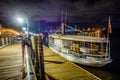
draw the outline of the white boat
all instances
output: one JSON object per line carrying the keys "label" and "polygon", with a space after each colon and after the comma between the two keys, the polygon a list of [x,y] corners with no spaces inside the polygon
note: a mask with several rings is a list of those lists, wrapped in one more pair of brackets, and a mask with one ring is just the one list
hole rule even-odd
{"label": "white boat", "polygon": [[[93,29],[95,30],[90,29],[82,31],[82,30],[76,33],[75,35],[71,34],[66,34],[64,28],[64,26],[68,26],[67,25],[63,23],[62,26],[62,31],[61,33],[59,32],[51,34],[49,34],[49,47],[55,52],[61,56],[65,58],[70,61],[81,64],[89,66],[100,67],[105,66],[107,64],[112,62],[112,60],[110,56],[110,42],[109,38],[107,38],[103,37],[103,34],[101,38],[101,33],[99,33],[103,30],[101,29],[102,30],[96,29],[97,30]],[[85,33],[87,34],[82,34]]]}

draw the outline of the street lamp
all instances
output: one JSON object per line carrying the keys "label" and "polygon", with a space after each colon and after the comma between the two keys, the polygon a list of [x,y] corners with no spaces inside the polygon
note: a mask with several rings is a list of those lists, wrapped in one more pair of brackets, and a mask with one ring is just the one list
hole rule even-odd
{"label": "street lamp", "polygon": [[[23,56],[23,66],[25,64],[26,73],[27,73],[28,80],[30,79],[31,80],[30,73],[31,70],[29,69],[31,68],[30,65],[30,59],[29,50],[29,46],[26,46],[26,44],[24,49],[27,51],[23,52],[24,53]],[[28,19],[24,19],[19,17],[18,19],[17,17],[17,21],[23,24],[24,23],[26,23],[27,28],[27,34],[27,38],[29,38],[29,26]],[[23,28],[24,31],[26,28],[24,27]],[[35,78],[35,80],[36,80],[36,79]]]}
{"label": "street lamp", "polygon": [[[25,22],[27,26],[27,36],[29,39],[29,26],[28,19],[23,20],[25,19],[20,17],[16,19],[18,20],[17,21],[21,23],[24,23]],[[25,28],[22,29],[25,30]]]}
{"label": "street lamp", "polygon": [[24,30],[22,31],[26,31],[26,28],[25,27],[21,28]]}
{"label": "street lamp", "polygon": [[18,19],[17,17],[17,21],[21,23],[23,23],[24,19],[19,17]]}

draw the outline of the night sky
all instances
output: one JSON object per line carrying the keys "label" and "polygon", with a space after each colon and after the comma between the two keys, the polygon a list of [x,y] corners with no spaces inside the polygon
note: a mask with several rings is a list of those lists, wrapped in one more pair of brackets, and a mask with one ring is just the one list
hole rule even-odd
{"label": "night sky", "polygon": [[119,0],[0,0],[0,20],[3,20],[10,24],[15,23],[15,18],[19,17],[17,16],[26,17],[30,19],[28,20],[43,20],[47,22],[57,22],[61,21],[61,13],[67,11],[67,22],[70,23],[88,23],[95,24],[106,23],[108,21],[108,17],[111,16],[111,22],[113,25],[113,27],[120,27],[120,23],[119,25],[120,19],[120,5]]}

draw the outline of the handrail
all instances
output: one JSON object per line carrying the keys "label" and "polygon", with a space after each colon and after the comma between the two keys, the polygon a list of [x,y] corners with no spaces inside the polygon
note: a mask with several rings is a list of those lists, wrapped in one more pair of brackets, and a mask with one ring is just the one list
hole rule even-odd
{"label": "handrail", "polygon": [[31,51],[28,46],[25,46],[25,60],[26,58],[25,62],[26,61],[25,63],[26,67],[25,65],[25,69],[27,76],[26,74],[27,80],[31,80],[32,79],[31,74],[32,72],[34,76],[34,80],[37,80],[35,71],[33,65],[32,60],[30,54],[30,53],[33,54],[29,51]]}
{"label": "handrail", "polygon": [[32,61],[32,54],[35,54],[31,52],[33,52],[31,47],[30,49],[31,57],[29,53],[28,57],[29,55],[29,60],[30,62],[32,71],[34,76],[34,80],[37,80],[36,73],[35,72],[34,65]]}
{"label": "handrail", "polygon": [[25,62],[26,66],[25,69],[27,73],[28,80],[30,79],[31,80],[31,77],[30,73],[32,72],[34,76],[32,78],[34,78],[34,80],[47,80],[45,79],[49,80],[48,79],[45,73],[44,66],[44,61],[43,52],[43,48],[41,36],[35,36],[37,37],[33,37],[35,38],[31,40],[29,38],[28,40],[25,47],[26,51],[25,56],[26,54],[25,58],[26,56],[25,60],[26,58],[26,64]]}

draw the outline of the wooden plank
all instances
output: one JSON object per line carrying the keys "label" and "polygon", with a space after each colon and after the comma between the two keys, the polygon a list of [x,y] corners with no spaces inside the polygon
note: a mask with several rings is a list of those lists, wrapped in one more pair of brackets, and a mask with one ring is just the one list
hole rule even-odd
{"label": "wooden plank", "polygon": [[0,49],[0,80],[22,80],[22,70],[21,72],[22,68],[22,55],[21,44],[12,44],[14,45],[10,45],[6,47]]}

